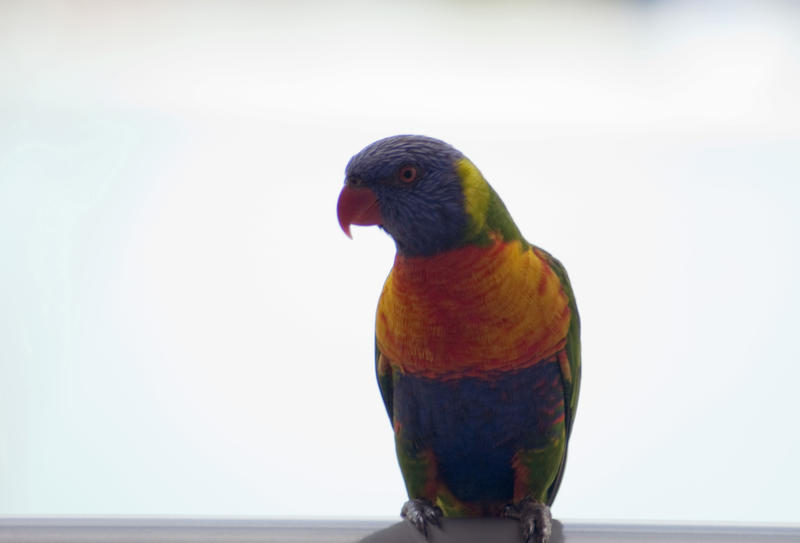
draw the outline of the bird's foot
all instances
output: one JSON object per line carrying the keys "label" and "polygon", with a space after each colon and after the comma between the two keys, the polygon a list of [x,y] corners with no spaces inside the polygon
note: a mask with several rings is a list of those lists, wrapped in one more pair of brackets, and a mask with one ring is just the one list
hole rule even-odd
{"label": "bird's foot", "polygon": [[439,507],[424,499],[411,499],[404,504],[401,511],[401,516],[407,520],[418,530],[427,537],[427,530],[428,526],[432,525],[440,527],[440,519],[444,513]]}
{"label": "bird's foot", "polygon": [[530,497],[526,497],[516,504],[507,505],[504,511],[504,516],[519,520],[522,538],[525,543],[548,543],[552,530],[552,519],[550,508],[546,505],[538,502]]}

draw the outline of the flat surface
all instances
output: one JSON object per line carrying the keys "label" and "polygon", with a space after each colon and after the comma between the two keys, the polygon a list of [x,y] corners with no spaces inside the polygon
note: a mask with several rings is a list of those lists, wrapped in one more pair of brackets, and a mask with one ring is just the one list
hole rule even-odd
{"label": "flat surface", "polygon": [[[675,524],[597,523],[568,521],[564,524],[554,521],[551,543],[603,543],[626,542],[671,543],[683,542],[704,543],[734,542],[739,543],[774,542],[800,542],[800,526],[748,525],[689,525]],[[442,529],[430,529],[428,543],[472,542],[521,543],[517,521],[506,519],[444,519]],[[425,539],[406,523],[397,523],[363,539],[363,543],[424,543]]]}
{"label": "flat surface", "polygon": [[[0,543],[68,543],[199,542],[240,543],[244,542],[331,543],[362,541],[366,543],[424,543],[425,539],[405,522],[336,520],[277,520],[245,518],[55,517],[0,517]],[[552,542],[601,543],[643,541],[661,543],[687,541],[703,543],[800,542],[800,525],[730,525],[611,523],[568,521],[563,524],[555,520]],[[506,519],[444,519],[442,529],[431,529],[427,543],[464,542],[520,542],[517,522]]]}
{"label": "flat surface", "polygon": [[168,543],[186,542],[243,543],[247,542],[274,543],[284,542],[291,543],[351,543],[387,526],[391,521],[281,520],[239,518],[78,517],[0,517],[0,543],[145,543],[149,542]]}

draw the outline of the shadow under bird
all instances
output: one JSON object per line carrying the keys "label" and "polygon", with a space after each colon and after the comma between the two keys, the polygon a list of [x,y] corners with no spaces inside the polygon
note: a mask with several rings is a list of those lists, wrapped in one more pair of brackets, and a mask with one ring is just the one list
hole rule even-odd
{"label": "shadow under bird", "polygon": [[506,516],[518,519],[525,543],[547,543],[552,527],[550,508],[563,476],[568,442],[576,410],[580,378],[580,325],[574,295],[563,265],[547,252],[524,239],[501,200],[476,167],[459,151],[439,140],[422,136],[403,135],[377,140],[352,157],[347,166],[345,183],[337,204],[338,222],[349,237],[351,225],[379,225],[395,240],[397,253],[378,303],[376,319],[376,370],[380,391],[394,431],[397,455],[409,498],[400,513],[425,535],[442,517]]}

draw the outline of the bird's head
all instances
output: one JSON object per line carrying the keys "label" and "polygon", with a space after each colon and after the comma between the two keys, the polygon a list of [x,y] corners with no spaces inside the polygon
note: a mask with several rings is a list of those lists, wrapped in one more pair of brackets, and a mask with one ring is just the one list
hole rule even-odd
{"label": "bird's head", "polygon": [[395,241],[398,251],[406,256],[428,256],[457,247],[476,235],[484,228],[491,190],[479,171],[458,151],[442,141],[423,136],[401,135],[387,138],[374,142],[352,157],[346,168],[345,186],[340,194],[337,208],[339,223],[349,237],[351,225],[377,225],[385,229]]}

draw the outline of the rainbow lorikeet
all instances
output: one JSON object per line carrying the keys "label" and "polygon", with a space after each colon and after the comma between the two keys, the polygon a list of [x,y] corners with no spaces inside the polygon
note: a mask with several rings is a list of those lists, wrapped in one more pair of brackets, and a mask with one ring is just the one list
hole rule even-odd
{"label": "rainbow lorikeet", "polygon": [[429,137],[404,135],[386,138],[371,144],[350,159],[337,207],[339,223],[349,237],[351,225],[378,225],[394,238],[397,254],[379,300],[376,321],[376,370],[380,391],[394,430],[397,455],[409,497],[401,514],[423,533],[442,516],[508,516],[519,519],[525,542],[547,542],[551,528],[550,506],[558,490],[564,470],[568,442],[576,410],[580,377],[579,319],[573,292],[563,265],[550,254],[524,240],[498,195],[466,156],[444,142]]}

